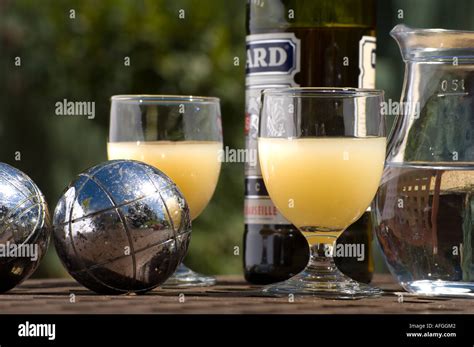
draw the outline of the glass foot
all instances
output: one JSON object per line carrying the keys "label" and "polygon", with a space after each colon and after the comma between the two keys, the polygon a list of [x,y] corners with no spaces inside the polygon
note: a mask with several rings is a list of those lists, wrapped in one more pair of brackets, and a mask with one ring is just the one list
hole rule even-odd
{"label": "glass foot", "polygon": [[465,297],[474,297],[474,283],[464,282],[445,281],[439,280],[419,280],[417,281],[402,283],[402,287],[410,293],[414,293],[418,295],[434,296]]}
{"label": "glass foot", "polygon": [[160,287],[165,288],[178,288],[195,287],[199,287],[212,286],[216,284],[216,280],[214,277],[205,275],[199,274],[186,267],[184,264],[180,264],[178,268],[174,274]]}
{"label": "glass foot", "polygon": [[381,296],[383,292],[381,289],[357,282],[346,276],[337,270],[333,272],[320,274],[306,270],[286,281],[266,286],[262,289],[262,293],[273,296],[285,296],[292,294],[296,296],[303,295],[309,295],[322,298],[331,299],[358,299]]}

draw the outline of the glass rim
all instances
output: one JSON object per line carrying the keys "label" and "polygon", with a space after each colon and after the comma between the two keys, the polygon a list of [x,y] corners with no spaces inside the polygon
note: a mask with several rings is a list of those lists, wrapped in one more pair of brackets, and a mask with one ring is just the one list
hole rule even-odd
{"label": "glass rim", "polygon": [[373,97],[377,97],[384,96],[384,91],[380,89],[357,88],[341,87],[289,87],[285,88],[269,88],[265,89],[260,93],[264,96],[269,95],[271,96],[276,95],[282,95],[290,97],[302,97],[307,96],[314,97],[337,98],[342,98]]}
{"label": "glass rim", "polygon": [[157,102],[155,103],[164,102],[168,102],[191,103],[219,103],[220,99],[217,97],[204,96],[188,95],[183,95],[149,94],[123,94],[121,95],[114,95],[110,97],[111,102],[112,101],[137,102]]}
{"label": "glass rim", "polygon": [[466,30],[451,29],[437,28],[417,28],[408,26],[404,24],[396,24],[392,29],[389,34],[467,34],[471,35],[474,34],[474,31]]}

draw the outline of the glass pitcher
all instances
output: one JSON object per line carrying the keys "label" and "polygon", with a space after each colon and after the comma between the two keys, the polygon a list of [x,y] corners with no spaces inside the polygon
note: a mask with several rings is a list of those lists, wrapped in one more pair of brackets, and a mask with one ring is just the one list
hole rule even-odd
{"label": "glass pitcher", "polygon": [[397,42],[406,66],[401,102],[398,106],[400,111],[389,139],[386,164],[382,182],[374,202],[373,213],[376,235],[390,270],[406,291],[429,295],[474,295],[474,67],[474,32],[436,29],[416,29],[398,24],[390,33]]}

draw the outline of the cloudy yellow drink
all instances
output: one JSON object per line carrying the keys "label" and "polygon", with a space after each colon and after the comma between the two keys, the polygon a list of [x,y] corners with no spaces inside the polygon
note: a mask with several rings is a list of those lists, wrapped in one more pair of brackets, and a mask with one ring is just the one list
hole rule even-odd
{"label": "cloudy yellow drink", "polygon": [[[307,138],[295,139],[273,138],[259,138],[258,146],[260,163],[263,177],[270,196],[280,212],[295,225],[300,228],[311,227],[320,228],[324,230],[341,230],[356,221],[364,212],[369,205],[377,190],[381,177],[384,163],[386,142],[386,138],[341,138]],[[340,233],[335,233],[336,238]]]}
{"label": "cloudy yellow drink", "polygon": [[171,178],[177,185],[184,195],[188,203],[193,220],[204,210],[212,196],[217,183],[221,164],[219,160],[219,152],[222,148],[221,142],[207,141],[151,141],[149,142],[114,142],[108,143],[108,156],[110,160],[115,159],[129,159],[141,161],[158,168]]}

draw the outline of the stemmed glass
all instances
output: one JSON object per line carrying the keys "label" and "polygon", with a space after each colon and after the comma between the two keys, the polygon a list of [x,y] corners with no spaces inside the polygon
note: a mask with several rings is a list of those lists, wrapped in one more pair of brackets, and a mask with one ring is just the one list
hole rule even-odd
{"label": "stemmed glass", "polygon": [[267,89],[262,92],[258,145],[260,165],[265,184],[271,198],[278,210],[302,232],[306,238],[310,249],[310,260],[305,270],[286,281],[266,286],[262,292],[273,295],[310,294],[327,298],[351,299],[379,295],[381,290],[355,281],[341,273],[334,264],[333,253],[336,240],[342,232],[362,215],[369,205],[377,190],[383,170],[386,144],[384,119],[381,112],[384,91],[346,88],[288,88],[284,89]]}
{"label": "stemmed glass", "polygon": [[[196,219],[208,204],[214,192],[218,180],[221,164],[219,160],[219,153],[222,149],[222,133],[219,98],[209,97],[157,95],[118,95],[111,98],[109,141],[107,146],[109,159],[131,159],[141,161],[156,167],[170,177],[177,185],[188,202],[192,220]],[[173,276],[164,283],[163,287],[185,287],[214,285],[216,281],[214,277],[198,274],[181,264]]]}

